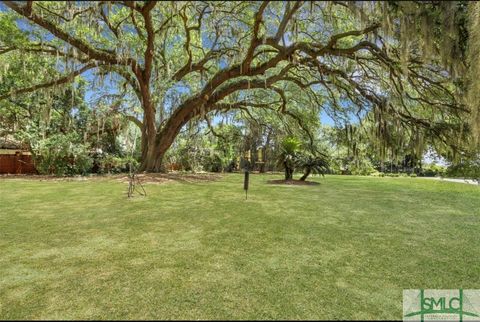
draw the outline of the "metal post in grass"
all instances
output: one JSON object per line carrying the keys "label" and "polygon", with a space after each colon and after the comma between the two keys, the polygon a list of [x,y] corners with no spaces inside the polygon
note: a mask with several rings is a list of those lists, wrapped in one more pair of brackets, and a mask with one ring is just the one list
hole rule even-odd
{"label": "metal post in grass", "polygon": [[244,182],[245,200],[249,199],[248,198],[249,178],[249,170],[251,169],[250,156],[250,151],[247,151],[241,159],[241,168],[243,168],[244,174]]}
{"label": "metal post in grass", "polygon": [[248,168],[246,168],[244,174],[244,184],[245,196],[245,200],[249,199],[248,198],[248,194],[249,180],[249,172]]}

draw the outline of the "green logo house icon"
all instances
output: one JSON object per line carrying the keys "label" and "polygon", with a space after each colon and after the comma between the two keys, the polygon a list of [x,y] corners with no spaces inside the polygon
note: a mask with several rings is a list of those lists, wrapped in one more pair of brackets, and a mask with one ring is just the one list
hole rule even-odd
{"label": "green logo house icon", "polygon": [[418,290],[403,290],[403,321],[480,321],[480,290],[475,290],[453,289],[451,290],[422,289]]}

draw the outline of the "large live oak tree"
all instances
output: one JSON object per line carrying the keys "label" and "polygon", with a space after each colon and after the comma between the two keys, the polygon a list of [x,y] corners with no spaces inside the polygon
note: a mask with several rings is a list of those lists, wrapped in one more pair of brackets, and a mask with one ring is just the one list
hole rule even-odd
{"label": "large live oak tree", "polygon": [[31,25],[23,30],[31,36],[20,41],[3,34],[0,53],[9,54],[15,51],[56,57],[64,63],[62,77],[0,94],[0,99],[64,84],[89,70],[96,70],[100,75],[113,74],[122,79],[125,89],[135,93],[142,111],[140,120],[130,113],[129,118],[140,127],[142,135],[142,171],[161,171],[163,156],[183,126],[193,120],[233,109],[263,108],[276,110],[295,118],[300,117],[288,107],[291,96],[304,95],[314,105],[322,105],[333,114],[374,112],[380,135],[385,116],[394,117],[402,126],[419,127],[447,142],[452,129],[466,119],[469,109],[456,99],[456,89],[445,66],[425,57],[415,44],[405,45],[401,36],[404,22],[392,15],[390,21],[381,20],[382,14],[390,14],[383,4],[370,3],[366,6],[344,1],[320,2],[230,2],[187,1],[182,2],[126,1],[70,2],[3,1],[5,5]]}

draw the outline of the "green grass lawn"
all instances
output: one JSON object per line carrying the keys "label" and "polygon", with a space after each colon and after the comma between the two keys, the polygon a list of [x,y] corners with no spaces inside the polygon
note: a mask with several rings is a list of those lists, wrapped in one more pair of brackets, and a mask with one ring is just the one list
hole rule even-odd
{"label": "green grass lawn", "polygon": [[330,176],[312,179],[322,184],[314,186],[269,185],[266,181],[282,175],[252,175],[248,201],[244,200],[242,175],[232,173],[215,182],[152,184],[146,185],[148,196],[127,200],[125,196],[126,184],[111,180],[61,182],[0,179],[0,319],[336,319],[402,319],[402,290],[412,288],[480,288],[480,190],[478,186],[414,178],[377,178],[346,176]]}

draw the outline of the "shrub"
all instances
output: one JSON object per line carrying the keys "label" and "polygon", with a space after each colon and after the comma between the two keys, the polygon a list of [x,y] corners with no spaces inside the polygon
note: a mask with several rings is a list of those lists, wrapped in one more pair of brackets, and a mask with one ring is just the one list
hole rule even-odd
{"label": "shrub", "polygon": [[417,177],[417,174],[416,173],[412,173],[411,172],[410,177]]}
{"label": "shrub", "polygon": [[363,175],[367,176],[372,174],[376,171],[372,164],[370,160],[366,159],[360,159],[362,160],[351,161],[348,165],[348,169],[347,169],[351,174],[356,175]]}
{"label": "shrub", "polygon": [[475,179],[480,179],[480,159],[475,160],[467,160],[455,165],[451,165],[446,171],[446,175],[450,177],[459,177]]}
{"label": "shrub", "polygon": [[232,172],[238,169],[238,165],[236,160],[234,159],[233,159],[229,161],[226,166],[225,169],[226,172]]}
{"label": "shrub", "polygon": [[433,164],[429,164],[431,165],[424,166],[422,170],[422,175],[427,177],[442,176],[445,174],[446,170],[446,168],[440,165]]}
{"label": "shrub", "polygon": [[182,170],[195,172],[199,172],[204,171],[204,166],[205,161],[208,157],[209,153],[206,149],[193,146],[186,145],[179,150],[179,164],[181,164]]}
{"label": "shrub", "polygon": [[110,154],[105,154],[100,157],[99,162],[99,173],[118,173],[130,171],[128,166],[129,162],[132,162],[133,169],[137,167],[138,163],[135,159],[128,157],[123,157],[125,158],[120,157]]}
{"label": "shrub", "polygon": [[56,134],[44,139],[39,139],[31,142],[31,146],[36,167],[40,174],[54,174],[60,176],[66,175],[87,174],[91,169],[93,164],[93,160],[86,145],[78,142],[78,138],[74,132],[67,134]]}
{"label": "shrub", "polygon": [[203,164],[203,168],[205,171],[214,172],[222,172],[223,168],[223,161],[221,157],[216,153],[212,153],[211,155],[207,156],[204,160]]}
{"label": "shrub", "polygon": [[388,173],[384,175],[387,175],[385,176],[392,177],[398,177],[401,175],[398,173]]}

